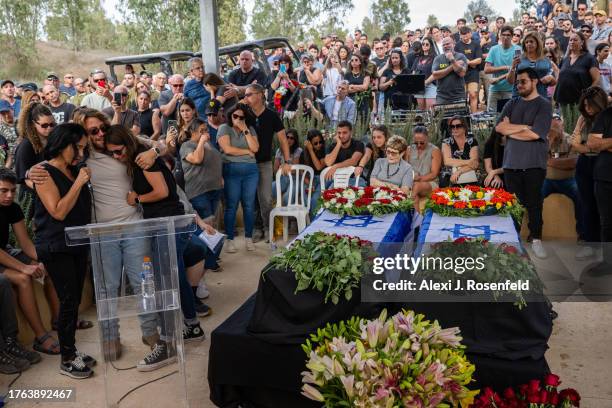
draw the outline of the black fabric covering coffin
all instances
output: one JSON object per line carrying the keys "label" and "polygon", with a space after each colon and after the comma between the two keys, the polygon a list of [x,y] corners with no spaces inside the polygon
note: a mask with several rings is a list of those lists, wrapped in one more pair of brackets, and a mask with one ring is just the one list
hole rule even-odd
{"label": "black fabric covering coffin", "polygon": [[279,269],[271,269],[260,278],[259,286],[255,297],[255,305],[252,317],[247,328],[248,332],[260,339],[275,344],[303,344],[310,334],[329,323],[335,323],[353,316],[358,316],[366,318],[373,318],[378,316],[384,308],[385,304],[369,303],[361,303],[359,287],[354,288],[351,299],[347,301],[343,295],[335,306],[330,299],[325,304],[324,293],[310,289],[294,293],[297,283],[293,273]]}

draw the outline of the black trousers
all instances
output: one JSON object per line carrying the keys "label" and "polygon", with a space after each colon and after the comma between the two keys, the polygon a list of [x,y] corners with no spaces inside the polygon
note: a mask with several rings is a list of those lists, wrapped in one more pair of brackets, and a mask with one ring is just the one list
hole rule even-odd
{"label": "black trousers", "polygon": [[587,242],[600,242],[600,219],[596,197],[595,198],[594,186],[593,171],[597,156],[592,156],[580,155],[577,161],[575,175],[577,185],[580,195],[580,199],[582,203],[581,207],[584,232],[583,230],[584,238]]}
{"label": "black trousers", "polygon": [[610,182],[595,180],[595,196],[599,210],[601,230],[601,239],[604,244],[604,260],[607,262],[612,263],[612,182]]}
{"label": "black trousers", "polygon": [[531,169],[520,170],[504,169],[504,180],[507,191],[516,194],[521,204],[526,208],[528,215],[528,226],[531,238],[536,239],[541,239],[542,235],[543,218],[542,214],[543,210],[543,203],[542,188],[546,174],[546,170],[539,168],[529,168]]}
{"label": "black trousers", "polygon": [[81,299],[88,262],[88,251],[72,253],[60,252],[51,252],[37,246],[37,251],[39,258],[44,264],[55,287],[60,303],[58,322],[57,321],[58,336],[62,360],[66,361],[74,358],[76,350],[75,343],[75,335],[78,316],[78,311]]}
{"label": "black trousers", "polygon": [[0,273],[0,351],[6,346],[5,341],[6,338],[11,338],[16,339],[18,331],[18,328],[16,314],[16,305],[12,290],[12,285],[6,276]]}

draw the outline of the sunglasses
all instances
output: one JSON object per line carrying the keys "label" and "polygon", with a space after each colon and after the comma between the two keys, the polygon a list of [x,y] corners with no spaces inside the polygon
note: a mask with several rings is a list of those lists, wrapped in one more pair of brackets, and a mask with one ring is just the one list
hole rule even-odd
{"label": "sunglasses", "polygon": [[312,145],[315,146],[322,145],[323,143],[322,141],[318,141],[316,142],[312,142]]}
{"label": "sunglasses", "polygon": [[452,124],[448,127],[451,129],[459,129],[463,128],[463,124]]}
{"label": "sunglasses", "polygon": [[295,137],[291,136],[286,136],[287,141],[288,140],[292,140],[295,141],[296,139]]}
{"label": "sunglasses", "polygon": [[512,35],[514,36],[512,37],[519,37],[520,39],[521,35],[521,34],[516,33]]}
{"label": "sunglasses", "polygon": [[42,128],[45,129],[49,128],[53,128],[57,125],[56,124],[55,122],[48,123],[44,123],[42,124],[38,122],[34,122],[37,124]]}
{"label": "sunglasses", "polygon": [[183,84],[172,84],[172,87],[177,88],[182,87],[185,85]]}
{"label": "sunglasses", "polygon": [[108,127],[103,125],[104,126],[98,127],[100,128],[96,127],[92,128],[87,131],[89,135],[96,136],[100,132],[106,133],[108,131]]}
{"label": "sunglasses", "polygon": [[109,153],[113,156],[120,156],[124,154],[125,147],[122,147],[122,148],[114,150],[108,150]]}
{"label": "sunglasses", "polygon": [[246,117],[238,114],[232,114],[232,118],[236,120],[244,120],[245,118]]}
{"label": "sunglasses", "polygon": [[591,33],[592,31],[588,29],[582,29],[581,32],[584,33]]}

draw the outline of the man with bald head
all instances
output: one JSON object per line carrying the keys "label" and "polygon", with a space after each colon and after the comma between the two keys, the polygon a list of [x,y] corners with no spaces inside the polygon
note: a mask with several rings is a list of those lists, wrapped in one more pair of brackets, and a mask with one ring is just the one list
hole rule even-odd
{"label": "man with bald head", "polygon": [[166,134],[169,120],[177,120],[178,106],[184,97],[183,90],[184,92],[184,80],[183,76],[179,74],[175,74],[170,77],[168,81],[170,89],[162,91],[159,97],[158,102],[162,116],[162,134]]}
{"label": "man with bald head", "polygon": [[49,107],[54,117],[57,124],[67,123],[71,120],[73,111],[74,111],[75,107],[73,104],[66,102],[62,102],[59,90],[53,85],[45,85],[43,88],[43,94],[45,102]]}
{"label": "man with bald head", "polygon": [[234,90],[239,97],[243,97],[247,86],[256,83],[266,87],[268,81],[265,72],[254,66],[254,57],[252,51],[246,50],[241,52],[239,59],[240,67],[232,71],[229,75],[228,82],[236,86]]}
{"label": "man with bald head", "polygon": [[120,94],[122,103],[118,104],[113,97],[113,101],[111,103],[111,107],[103,109],[102,111],[111,121],[111,125],[121,125],[130,130],[136,136],[140,134],[140,118],[139,113],[127,107],[129,89],[123,85],[119,85],[114,88],[113,94]]}

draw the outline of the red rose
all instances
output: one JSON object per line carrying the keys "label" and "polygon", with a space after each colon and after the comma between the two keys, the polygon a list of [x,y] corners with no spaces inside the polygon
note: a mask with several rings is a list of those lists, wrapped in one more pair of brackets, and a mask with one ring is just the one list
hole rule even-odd
{"label": "red rose", "polygon": [[381,204],[390,204],[391,202],[391,200],[389,199],[380,199],[377,201]]}
{"label": "red rose", "polygon": [[462,209],[466,208],[466,203],[462,201],[456,201],[453,206],[457,209]]}
{"label": "red rose", "polygon": [[527,402],[531,403],[538,404],[541,402],[539,393],[531,393],[527,395]]}
{"label": "red rose", "polygon": [[543,389],[542,389],[539,396],[540,400],[541,403],[545,403],[547,402],[549,398],[549,394],[547,390]]}
{"label": "red rose", "polygon": [[[507,245],[503,247],[503,252],[509,254],[516,254],[518,253],[518,249],[515,247],[511,245]],[[546,383],[546,378],[545,381]],[[558,380],[558,377],[557,378]]]}
{"label": "red rose", "polygon": [[519,386],[519,392],[522,397],[525,398],[528,392],[528,386],[527,384],[523,384]]}
{"label": "red rose", "polygon": [[549,398],[548,403],[554,406],[555,406],[558,404],[559,400],[559,396],[556,390],[552,390],[549,394]]}
{"label": "red rose", "polygon": [[530,380],[528,384],[528,393],[532,394],[535,393],[539,393],[540,389],[540,380],[532,379],[534,380]]}
{"label": "red rose", "polygon": [[514,389],[511,387],[509,387],[505,389],[503,393],[504,398],[509,399],[507,400],[512,400],[516,399],[516,395]]}
{"label": "red rose", "polygon": [[[547,386],[556,387],[560,385],[560,377],[557,375],[550,373],[544,376],[544,384]],[[516,248],[512,247],[513,248],[516,250]]]}
{"label": "red rose", "polygon": [[459,244],[467,242],[469,240],[465,237],[462,237],[455,239],[454,242],[455,243]]}
{"label": "red rose", "polygon": [[471,203],[473,207],[478,207],[478,208],[487,206],[486,205],[486,201],[482,200],[472,200]]}
{"label": "red rose", "polygon": [[580,405],[580,400],[581,398],[577,391],[573,389],[570,388],[562,390],[559,394],[559,400],[563,402],[564,401],[568,401],[570,402],[572,406],[579,407]]}
{"label": "red rose", "polygon": [[348,203],[348,199],[343,197],[339,197],[341,198],[337,198],[337,202],[341,204],[345,204]]}

